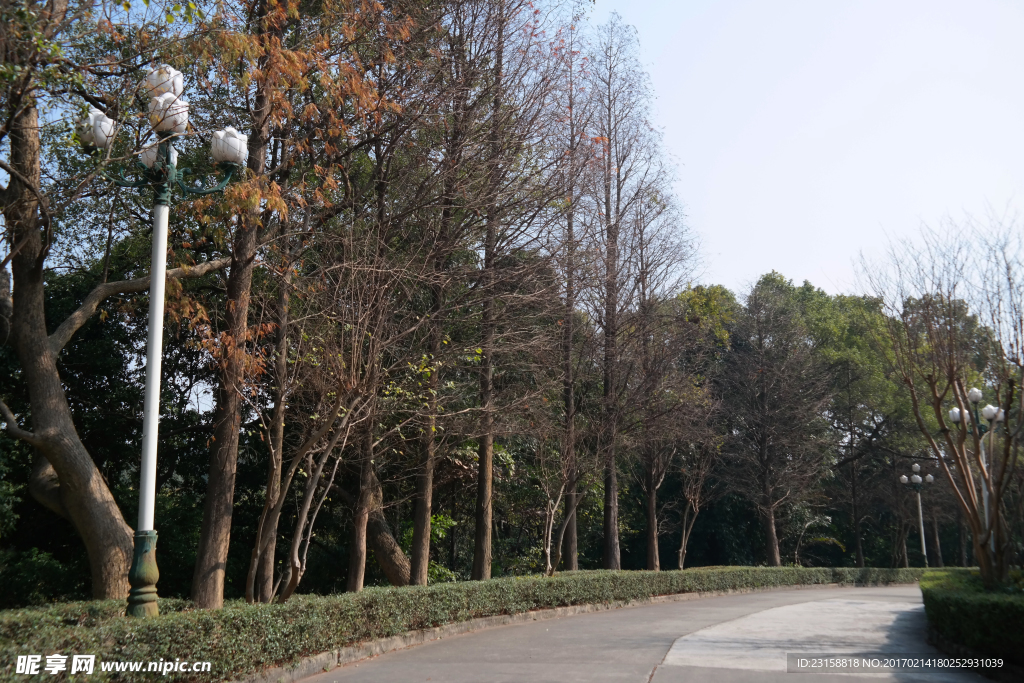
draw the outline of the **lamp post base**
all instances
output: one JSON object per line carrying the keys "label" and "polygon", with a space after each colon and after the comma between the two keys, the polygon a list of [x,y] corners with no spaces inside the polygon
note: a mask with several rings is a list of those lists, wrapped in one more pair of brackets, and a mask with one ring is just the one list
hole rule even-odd
{"label": "lamp post base", "polygon": [[134,617],[149,617],[159,615],[158,599],[156,586],[159,576],[155,555],[157,532],[153,530],[146,531],[136,531],[134,537],[134,553],[132,565],[128,576],[131,587],[128,599],[127,616]]}

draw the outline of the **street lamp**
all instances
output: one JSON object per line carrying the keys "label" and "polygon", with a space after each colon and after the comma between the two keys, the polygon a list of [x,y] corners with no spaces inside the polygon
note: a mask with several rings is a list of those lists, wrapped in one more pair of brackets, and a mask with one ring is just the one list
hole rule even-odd
{"label": "street lamp", "polygon": [[[987,473],[989,466],[984,440],[984,435],[989,434],[989,451],[992,447],[992,436],[995,424],[1005,421],[1005,411],[990,404],[985,406],[979,411],[978,405],[983,397],[982,391],[978,388],[972,388],[966,396],[973,407],[974,421],[970,421],[970,411],[966,423],[972,434],[976,428],[979,441],[981,462]],[[990,530],[994,526],[990,522],[990,507],[988,486],[982,486],[982,492],[985,530]],[[961,416],[960,408],[954,408],[949,411],[949,416],[952,422],[960,424]],[[995,547],[995,541],[994,534],[990,532],[990,546],[994,553]],[[983,424],[980,418],[984,418],[988,425]]]}
{"label": "street lamp", "polygon": [[[104,176],[120,187],[153,189],[153,221],[143,429],[138,525],[134,537],[134,555],[128,579],[131,586],[127,610],[129,616],[143,617],[159,615],[156,585],[159,575],[155,558],[157,534],[154,525],[158,425],[169,207],[173,184],[185,195],[208,195],[222,191],[233,178],[241,172],[247,156],[247,137],[230,127],[212,134],[211,155],[224,175],[224,179],[210,188],[186,186],[181,179],[190,169],[177,170],[177,152],[172,143],[174,138],[185,134],[188,126],[189,105],[183,97],[182,73],[167,65],[161,65],[149,71],[142,85],[142,90],[149,95],[149,122],[158,139],[140,151],[138,161],[142,180],[129,182],[121,173],[118,178]],[[94,108],[77,128],[85,152],[92,154],[108,149],[116,133],[116,122]]]}
{"label": "street lamp", "polygon": [[920,476],[921,466],[915,462],[912,466],[913,475],[908,478],[907,475],[901,475],[899,479],[902,484],[910,486],[915,491],[919,521],[919,529],[922,553],[925,567],[929,567],[928,563],[921,497],[922,483],[930,484],[934,482],[934,475],[928,474],[923,478]]}

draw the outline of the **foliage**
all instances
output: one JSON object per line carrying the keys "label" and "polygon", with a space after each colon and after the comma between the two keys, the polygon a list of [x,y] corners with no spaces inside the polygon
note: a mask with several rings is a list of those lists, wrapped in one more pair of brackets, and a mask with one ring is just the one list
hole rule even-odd
{"label": "foliage", "polygon": [[55,600],[68,600],[83,594],[84,577],[80,573],[58,561],[49,553],[33,547],[24,552],[11,549],[0,549],[0,584],[5,588],[0,595],[0,608],[8,608],[23,605],[39,605]]}
{"label": "foliage", "polygon": [[986,590],[979,572],[971,570],[926,571],[920,581],[924,604],[930,627],[945,639],[981,654],[1003,658],[1018,665],[1024,665],[1024,631],[1021,627],[1024,622],[1024,597],[1018,584],[1010,584],[995,590]]}
{"label": "foliage", "polygon": [[[259,605],[230,602],[220,611],[193,610],[183,601],[162,601],[163,615],[143,621],[120,616],[120,602],[71,603],[45,608],[18,610],[0,614],[0,681],[19,680],[13,669],[17,654],[44,652],[97,654],[97,661],[119,660],[152,661],[167,657],[213,662],[209,677],[170,673],[166,680],[226,680],[362,641],[475,618],[571,605],[637,601],[660,595],[836,583],[881,584],[914,582],[921,574],[920,570],[877,570],[736,567],[662,572],[582,571],[547,577],[535,576],[398,588],[375,588],[329,597],[297,596],[285,604]],[[96,680],[150,680],[152,673],[105,675],[96,671]]]}

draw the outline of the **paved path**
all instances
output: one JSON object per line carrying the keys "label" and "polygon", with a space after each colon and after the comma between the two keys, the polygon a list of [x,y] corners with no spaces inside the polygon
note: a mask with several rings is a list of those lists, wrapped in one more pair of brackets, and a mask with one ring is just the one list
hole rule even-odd
{"label": "paved path", "polygon": [[918,587],[898,587],[785,590],[663,603],[499,627],[452,637],[355,663],[308,679],[302,683],[520,683],[684,683],[822,683],[891,681],[953,683],[973,683],[985,680],[968,672],[894,673],[863,675],[786,673],[786,653],[833,653],[874,652],[896,655],[936,653],[923,639],[926,624]]}

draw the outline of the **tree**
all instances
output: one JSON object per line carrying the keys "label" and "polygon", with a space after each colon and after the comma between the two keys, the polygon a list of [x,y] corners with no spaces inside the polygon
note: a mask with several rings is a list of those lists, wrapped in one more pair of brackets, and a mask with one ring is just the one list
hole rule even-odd
{"label": "tree", "polygon": [[602,411],[599,446],[605,465],[603,566],[608,569],[621,569],[621,556],[619,539],[617,450],[621,425],[621,397],[625,380],[621,371],[621,314],[635,305],[632,282],[635,271],[628,247],[631,228],[645,224],[640,215],[644,203],[661,190],[666,179],[656,140],[646,118],[651,97],[649,82],[638,61],[635,30],[623,24],[618,14],[613,14],[609,22],[598,29],[590,71],[590,84],[594,97],[594,133],[599,142],[590,188],[591,220],[601,229],[592,231],[600,258],[600,285],[593,306],[602,336]]}
{"label": "tree", "polygon": [[563,429],[560,446],[562,459],[565,464],[565,518],[558,537],[564,539],[559,554],[565,558],[566,570],[578,570],[578,539],[576,509],[579,503],[577,453],[577,426],[576,365],[579,361],[577,330],[586,331],[586,325],[577,325],[577,301],[586,270],[580,248],[583,242],[578,219],[581,188],[587,165],[594,153],[593,144],[588,134],[594,115],[590,91],[587,86],[588,46],[581,26],[582,8],[577,4],[572,9],[569,25],[561,29],[552,48],[558,87],[553,89],[553,105],[560,115],[554,117],[551,136],[555,153],[561,156],[557,165],[558,186],[565,188],[564,232],[555,238],[554,254],[564,287],[561,320],[561,353]]}
{"label": "tree", "polygon": [[781,566],[777,518],[784,505],[793,505],[804,500],[817,485],[824,467],[826,454],[831,448],[822,414],[830,399],[831,379],[828,369],[817,354],[797,301],[795,287],[775,272],[762,277],[751,290],[739,315],[732,337],[732,351],[721,381],[721,395],[730,421],[726,446],[730,462],[730,486],[757,507],[762,520],[770,566]]}
{"label": "tree", "polygon": [[[907,241],[891,246],[889,266],[871,271],[871,283],[889,315],[886,338],[891,346],[894,370],[909,394],[916,423],[932,457],[945,476],[971,531],[975,556],[985,585],[991,587],[1007,579],[1011,544],[1006,521],[1006,495],[1016,469],[1024,412],[1021,390],[1024,368],[1024,297],[1020,289],[1021,246],[1015,231],[995,225],[986,230],[988,240],[976,242],[964,238],[977,230],[971,225],[963,226],[950,225],[944,233],[925,229],[920,245]],[[972,389],[983,385],[995,402],[991,420],[980,416]],[[1000,409],[1006,422],[994,419]],[[987,436],[976,427],[987,425]]]}
{"label": "tree", "polygon": [[[60,354],[69,341],[110,296],[147,291],[149,275],[107,282],[108,268],[73,312],[48,332],[46,317],[48,261],[72,244],[89,254],[86,237],[69,229],[80,224],[79,202],[87,217],[104,199],[102,191],[96,201],[82,201],[102,167],[134,157],[117,145],[97,163],[76,166],[66,161],[67,150],[53,133],[68,130],[86,101],[121,120],[117,125],[145,136],[151,128],[131,111],[144,63],[154,51],[166,47],[167,32],[145,12],[137,23],[130,14],[114,11],[109,22],[97,24],[91,15],[94,3],[49,2],[20,8],[4,4],[3,35],[4,64],[17,69],[18,77],[4,80],[4,118],[0,138],[8,140],[8,157],[0,166],[10,177],[1,197],[8,249],[0,276],[0,315],[9,321],[9,336],[3,340],[14,347],[29,397],[32,431],[22,428],[12,410],[0,400],[0,412],[9,434],[31,445],[37,454],[30,487],[33,497],[53,512],[70,520],[84,541],[91,569],[94,597],[123,598],[128,592],[127,572],[132,552],[132,537],[109,488],[79,436],[58,369]],[[167,278],[197,277],[225,267],[226,261],[213,260],[189,269],[171,268]],[[59,182],[48,182],[43,168],[67,171],[75,170]],[[41,122],[38,114],[43,103],[51,113]],[[5,267],[9,262],[13,273],[10,288]],[[58,65],[75,65],[68,71]]]}

